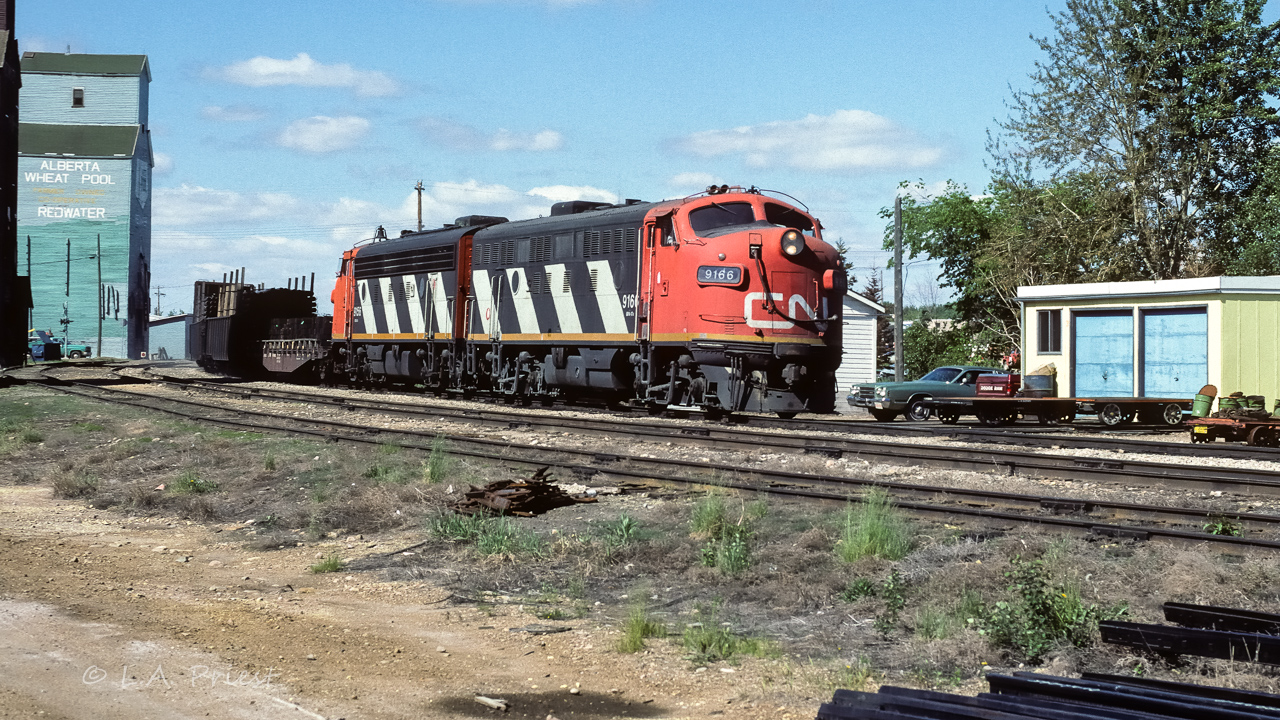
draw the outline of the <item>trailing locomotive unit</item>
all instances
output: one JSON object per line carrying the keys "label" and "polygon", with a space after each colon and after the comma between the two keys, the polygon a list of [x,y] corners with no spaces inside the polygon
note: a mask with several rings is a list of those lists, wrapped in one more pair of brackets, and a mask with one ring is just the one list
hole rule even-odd
{"label": "trailing locomotive unit", "polygon": [[846,276],[837,252],[821,238],[821,225],[807,213],[758,190],[721,186],[681,200],[617,205],[579,201],[555,203],[549,217],[514,222],[483,216],[460,217],[455,225],[356,247],[345,253],[334,292],[333,347],[323,373],[349,377],[354,382],[422,383],[440,391],[488,391],[530,401],[591,396],[661,407],[691,407],[717,412],[756,411],[782,414],[831,411],[835,394],[834,373],[840,357],[840,316]]}

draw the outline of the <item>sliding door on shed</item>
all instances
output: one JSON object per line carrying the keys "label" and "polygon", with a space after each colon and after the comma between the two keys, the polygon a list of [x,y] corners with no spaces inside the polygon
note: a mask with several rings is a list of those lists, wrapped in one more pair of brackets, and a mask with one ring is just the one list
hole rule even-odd
{"label": "sliding door on shed", "polygon": [[1142,310],[1142,395],[1150,397],[1177,398],[1191,399],[1208,381],[1208,332],[1207,311],[1205,307]]}
{"label": "sliding door on shed", "polygon": [[1073,380],[1074,396],[1084,398],[1109,397],[1130,397],[1134,395],[1134,334],[1132,309],[1100,311],[1078,311],[1073,313]]}

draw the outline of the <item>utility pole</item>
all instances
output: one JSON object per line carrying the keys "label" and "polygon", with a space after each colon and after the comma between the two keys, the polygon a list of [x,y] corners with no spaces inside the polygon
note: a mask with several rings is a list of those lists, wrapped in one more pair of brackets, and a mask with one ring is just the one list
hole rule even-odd
{"label": "utility pole", "polygon": [[103,321],[104,315],[104,306],[101,259],[101,242],[100,233],[97,236],[97,247],[96,256],[97,262],[98,284],[99,293],[98,294],[99,303],[98,312],[99,316],[98,321],[97,343],[96,348],[99,358],[102,354]]}
{"label": "utility pole", "polygon": [[[31,238],[29,234],[27,236],[27,251],[26,255],[27,265],[27,273],[28,283],[30,283],[31,273]],[[28,329],[34,328],[33,309],[34,308],[28,307],[28,319],[27,323]]]}
{"label": "utility pole", "polygon": [[168,295],[161,292],[161,289],[158,285],[155,291],[156,297],[156,305],[153,314],[158,315],[160,314],[160,298],[163,296]]}
{"label": "utility pole", "polygon": [[904,378],[903,315],[903,287],[901,199],[900,195],[895,197],[894,214],[894,317],[895,322],[894,331],[895,382],[902,382]]}
{"label": "utility pole", "polygon": [[423,229],[422,214],[422,195],[424,188],[422,181],[419,179],[415,187],[417,194],[417,229],[420,233]]}

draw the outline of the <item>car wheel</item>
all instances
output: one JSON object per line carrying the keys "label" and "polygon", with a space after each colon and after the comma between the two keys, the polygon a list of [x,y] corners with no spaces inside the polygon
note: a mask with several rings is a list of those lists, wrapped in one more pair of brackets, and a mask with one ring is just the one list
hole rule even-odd
{"label": "car wheel", "polygon": [[80,359],[84,357],[84,354],[80,351],[71,351],[68,355],[69,359]]}
{"label": "car wheel", "polygon": [[930,398],[918,398],[911,401],[906,408],[904,415],[905,419],[913,421],[924,421],[929,419],[932,414],[932,410],[924,404]]}
{"label": "car wheel", "polygon": [[891,422],[897,417],[898,413],[895,411],[890,410],[870,409],[870,412],[875,419],[880,422]]}
{"label": "car wheel", "polygon": [[1102,424],[1111,427],[1118,426],[1132,420],[1133,414],[1125,412],[1118,403],[1106,403],[1097,411],[1097,417]]}

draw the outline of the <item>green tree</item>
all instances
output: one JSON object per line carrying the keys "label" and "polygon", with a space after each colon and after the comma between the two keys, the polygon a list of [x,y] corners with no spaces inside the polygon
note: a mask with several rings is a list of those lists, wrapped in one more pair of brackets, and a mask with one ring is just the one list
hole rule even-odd
{"label": "green tree", "polygon": [[1142,278],[1159,279],[1216,272],[1240,256],[1240,227],[1232,220],[1262,181],[1257,149],[1269,147],[1280,131],[1275,110],[1266,103],[1280,87],[1280,23],[1261,23],[1262,0],[1068,0],[1066,11],[1053,16],[1055,36],[1035,39],[1047,56],[1031,75],[1032,89],[1013,93],[1011,117],[1001,125],[1008,135],[991,143],[999,182],[1018,186],[1036,170],[1045,170],[1055,182],[1075,173],[1085,173],[1108,200],[1094,210],[1110,212],[1119,243],[1114,252]]}

